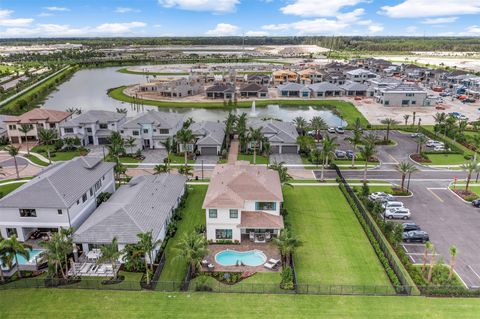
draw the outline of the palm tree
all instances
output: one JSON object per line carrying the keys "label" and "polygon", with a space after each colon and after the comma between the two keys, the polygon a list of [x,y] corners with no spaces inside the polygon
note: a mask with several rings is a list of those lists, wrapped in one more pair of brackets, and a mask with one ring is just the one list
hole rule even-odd
{"label": "palm tree", "polygon": [[154,168],[154,175],[157,175],[162,173],[166,173],[170,172],[170,166],[169,168],[168,164],[156,164]]}
{"label": "palm tree", "polygon": [[405,180],[407,175],[412,173],[418,171],[417,167],[412,163],[406,162],[401,162],[395,166],[395,168],[401,175],[401,187],[404,192],[404,186]]}
{"label": "palm tree", "polygon": [[161,142],[167,152],[167,161],[166,163],[168,167],[168,170],[170,170],[170,156],[174,148],[173,138],[169,137],[163,142]]}
{"label": "palm tree", "polygon": [[256,128],[258,129],[252,129],[254,128],[250,127],[248,133],[248,139],[250,142],[253,148],[253,164],[256,165],[256,150],[258,146],[260,146],[261,141],[264,139],[263,135],[261,131],[262,127]]}
{"label": "palm tree", "polygon": [[193,175],[192,172],[193,169],[192,166],[188,166],[188,165],[186,166],[181,166],[178,170],[179,173],[186,176],[188,179],[188,176],[192,176]]}
{"label": "palm tree", "polygon": [[50,146],[58,137],[57,133],[55,130],[51,129],[46,129],[40,128],[38,132],[38,135],[39,139],[42,144],[46,145],[47,155],[50,165],[51,163]]}
{"label": "palm tree", "polygon": [[338,144],[336,142],[336,137],[331,137],[327,134],[324,139],[322,141],[322,153],[323,157],[321,175],[321,181],[324,181],[324,172],[325,166],[328,166],[329,159],[332,154],[334,154],[335,148],[336,148]]}
{"label": "palm tree", "polygon": [[129,148],[130,150],[130,154],[133,154],[133,148],[136,144],[137,139],[132,136],[128,136],[124,141],[125,146]]}
{"label": "palm tree", "polygon": [[203,235],[194,231],[190,233],[185,233],[183,237],[181,237],[179,242],[174,246],[178,253],[174,258],[180,258],[186,260],[189,264],[190,269],[194,274],[201,265],[201,261],[203,260],[204,256],[208,254],[208,243],[206,239]]}
{"label": "palm tree", "polygon": [[16,157],[18,156],[20,147],[16,147],[12,145],[8,145],[5,149],[9,154],[9,155],[13,157],[14,161],[14,164],[16,172],[17,179],[20,179],[18,167],[17,159]]}
{"label": "palm tree", "polygon": [[427,241],[425,244],[425,248],[423,258],[423,264],[421,269],[423,274],[424,270],[425,271],[428,258],[428,255],[432,248],[432,245],[430,241]]}
{"label": "palm tree", "polygon": [[273,242],[279,249],[282,256],[282,261],[284,266],[289,264],[290,256],[294,253],[295,249],[299,247],[303,244],[301,240],[294,235],[289,229],[285,228],[280,232],[279,236],[273,238]]}
{"label": "palm tree", "polygon": [[431,282],[432,278],[433,270],[435,261],[435,257],[436,253],[435,248],[432,243],[432,249],[431,247],[432,253],[430,257],[430,262],[428,275],[427,280],[429,282]]}
{"label": "palm tree", "polygon": [[371,157],[375,155],[376,152],[375,145],[370,143],[368,143],[364,145],[363,148],[360,148],[360,153],[363,158],[365,162],[364,171],[364,176],[363,181],[366,182],[367,180],[367,174],[368,166],[368,162]]}
{"label": "palm tree", "polygon": [[449,249],[450,255],[450,269],[448,279],[450,280],[452,277],[454,270],[454,269],[456,262],[456,256],[458,252],[456,246],[452,245]]}
{"label": "palm tree", "polygon": [[352,137],[345,138],[351,145],[352,143],[353,148],[352,165],[352,169],[355,165],[355,156],[357,148],[357,146],[361,143],[363,139],[363,135],[361,131],[359,130],[354,130],[353,133]]}
{"label": "palm tree", "polygon": [[152,232],[147,232],[143,233],[136,234],[139,239],[137,244],[140,249],[144,254],[145,264],[147,271],[146,275],[147,279],[147,284],[150,283],[148,271],[148,267],[147,256],[150,266],[150,271],[153,275],[153,266],[155,257],[154,254],[155,250],[161,245],[162,241],[160,240],[154,241],[153,239]]}
{"label": "palm tree", "polygon": [[29,150],[28,138],[27,135],[33,128],[31,124],[21,124],[21,125],[18,129],[20,132],[24,134],[26,146],[27,148],[27,154],[30,155]]}
{"label": "palm tree", "polygon": [[320,139],[320,132],[323,130],[327,129],[327,125],[323,118],[319,116],[314,116],[310,121],[310,128],[315,131],[315,134],[317,143],[319,143]]}
{"label": "palm tree", "polygon": [[475,148],[474,159],[475,160],[477,160],[477,157],[480,146],[480,135],[478,134],[476,134],[472,137],[471,142]]}
{"label": "palm tree", "polygon": [[111,263],[113,270],[114,276],[114,280],[118,279],[117,278],[117,274],[116,267],[118,260],[123,253],[122,251],[118,249],[118,242],[117,237],[114,237],[111,243],[100,246],[101,254],[102,252],[101,257],[97,260],[97,264],[99,264],[107,262]]}
{"label": "palm tree", "polygon": [[125,108],[116,108],[116,112],[122,114],[127,114],[128,112],[129,111]]}
{"label": "palm tree", "polygon": [[[66,229],[62,228],[59,231],[54,233],[49,241],[40,243],[42,247],[46,248],[45,253],[49,264],[55,271],[55,275],[58,275],[58,271],[59,269],[62,276],[65,280],[67,277],[66,273],[68,268],[68,255],[72,254],[73,246],[73,240],[71,235],[73,234],[73,229],[71,228]],[[64,272],[64,267],[66,268]]]}
{"label": "palm tree", "polygon": [[2,247],[5,252],[10,255],[14,256],[18,275],[19,278],[22,278],[21,272],[19,267],[18,256],[22,256],[23,257],[27,260],[29,260],[30,256],[30,254],[31,246],[27,244],[19,242],[16,237],[15,235],[14,235],[9,238],[4,240],[2,243]]}
{"label": "palm tree", "polygon": [[278,172],[281,184],[284,185],[288,184],[289,181],[293,179],[291,175],[288,172],[288,168],[284,166],[285,164],[284,162],[280,162],[280,163],[275,162],[269,166],[269,168]]}
{"label": "palm tree", "polygon": [[194,121],[192,117],[188,117],[183,123],[183,127],[184,129],[188,129],[191,125],[192,123],[193,125]]}
{"label": "palm tree", "polygon": [[307,121],[302,117],[300,116],[293,119],[294,126],[295,125],[297,130],[300,135],[305,135],[305,131],[307,128]]}
{"label": "palm tree", "polygon": [[271,146],[269,140],[266,138],[265,137],[262,143],[262,147],[265,155],[267,159],[267,166],[269,163],[270,158],[269,157],[271,153]]}
{"label": "palm tree", "polygon": [[178,142],[182,144],[184,155],[184,166],[187,166],[188,162],[188,148],[187,150],[188,144],[190,144],[191,143],[194,137],[192,131],[189,129],[181,129],[181,130],[177,132],[177,138]]}
{"label": "palm tree", "polygon": [[412,126],[415,125],[416,114],[415,110],[413,113],[412,120]]}
{"label": "palm tree", "polygon": [[369,144],[376,145],[380,140],[380,139],[377,134],[372,133],[368,133],[364,138],[364,144]]}
{"label": "palm tree", "polygon": [[462,165],[462,169],[468,174],[467,177],[465,190],[469,190],[468,189],[472,175],[475,172],[479,170],[479,163],[476,161],[472,160],[472,161],[467,162]]}
{"label": "palm tree", "polygon": [[247,127],[247,113],[243,113],[237,118],[236,123],[236,132],[238,136],[240,143],[240,151],[245,150],[246,143]]}
{"label": "palm tree", "polygon": [[427,138],[423,135],[419,135],[416,139],[417,145],[417,149],[419,154],[422,154],[423,150],[423,147],[427,141]]}
{"label": "palm tree", "polygon": [[120,162],[120,158],[121,154],[125,153],[125,142],[124,140],[118,132],[112,132],[111,136],[109,138],[110,144],[108,145],[109,153],[115,160],[117,164],[117,166]]}
{"label": "palm tree", "polygon": [[434,117],[434,121],[439,125],[443,125],[445,123],[446,119],[447,118],[446,113],[442,112],[438,112],[432,117]]}
{"label": "palm tree", "polygon": [[405,121],[405,126],[407,126],[409,117],[411,116],[407,114],[406,113],[403,117]]}
{"label": "palm tree", "polygon": [[230,145],[231,137],[234,131],[236,120],[237,122],[237,116],[231,111],[230,111],[227,116],[226,120],[225,121],[225,126],[226,144],[226,148],[228,149]]}
{"label": "palm tree", "polygon": [[398,124],[398,121],[395,120],[391,118],[387,118],[382,120],[381,119],[381,123],[385,125],[387,125],[385,140],[388,142],[389,142],[389,138],[390,130],[391,126]]}
{"label": "palm tree", "polygon": [[[8,267],[8,269],[11,269],[12,257],[7,251],[4,247],[4,245],[5,239],[1,238],[0,239],[0,278],[2,282],[5,282],[5,278],[3,270],[3,267]],[[7,258],[10,257],[10,260],[7,261]]]}

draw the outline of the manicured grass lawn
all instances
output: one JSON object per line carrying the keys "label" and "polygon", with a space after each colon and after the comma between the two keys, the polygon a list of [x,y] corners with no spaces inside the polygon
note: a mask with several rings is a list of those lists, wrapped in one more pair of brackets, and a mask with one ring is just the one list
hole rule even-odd
{"label": "manicured grass lawn", "polygon": [[[171,162],[171,163],[176,164],[183,164],[185,163],[184,156],[182,155],[171,154],[170,153],[169,158]],[[187,163],[190,164],[195,164],[196,161],[192,159],[187,159]]]}
{"label": "manicured grass lawn", "polygon": [[25,177],[18,179],[14,178],[2,180],[0,180],[0,184],[7,182],[14,181],[26,181],[31,179],[34,177]]}
{"label": "manicured grass lawn", "polygon": [[[120,163],[138,163],[142,161],[130,156],[120,156],[119,159]],[[106,156],[106,159],[104,160],[111,162],[115,162],[114,158],[111,156]],[[136,168],[139,166],[137,165],[129,165],[126,167],[131,168]]]}
{"label": "manicured grass lawn", "polygon": [[[469,190],[475,193],[480,197],[480,186],[469,186]],[[465,186],[463,185],[461,186],[457,185],[456,188],[459,189],[465,189]],[[453,186],[449,187],[452,189],[453,189]],[[475,180],[471,181],[474,182],[474,181]],[[464,184],[464,182],[461,183]]]}
{"label": "manicured grass lawn", "polygon": [[41,145],[43,146],[37,146],[33,147],[31,151],[35,152],[40,154],[46,158],[48,158],[47,149],[48,148],[50,149],[51,155],[51,160],[54,161],[67,161],[72,159],[75,157],[81,156],[79,151],[78,150],[74,151],[55,151],[53,145],[45,146]]}
{"label": "manicured grass lawn", "polygon": [[451,165],[462,164],[468,161],[460,154],[426,154],[428,158],[433,162],[425,164],[430,165]]}
{"label": "manicured grass lawn", "polygon": [[176,258],[178,251],[174,248],[184,234],[189,233],[194,231],[196,226],[205,224],[205,213],[202,208],[202,204],[207,190],[207,186],[195,185],[197,186],[189,186],[188,195],[186,202],[186,207],[180,211],[182,220],[178,222],[178,228],[174,237],[169,240],[165,249],[166,259],[166,263],[160,277],[159,281],[182,281],[187,271],[187,263],[184,259]]}
{"label": "manicured grass lawn", "polygon": [[279,272],[258,272],[252,276],[234,285],[229,285],[222,283],[210,276],[201,275],[193,279],[190,284],[189,288],[192,292],[201,285],[210,287],[213,291],[222,292],[238,292],[247,291],[252,293],[256,291],[261,292],[270,292],[272,293],[280,291],[279,286],[281,280],[281,276]]}
{"label": "manicured grass lawn", "polygon": [[457,319],[477,318],[480,311],[480,301],[476,298],[441,298],[405,297],[336,296],[298,295],[227,294],[213,293],[175,293],[78,290],[58,289],[21,289],[21,290],[0,291],[0,306],[2,318],[26,318],[33,316],[40,318],[154,318],[224,318],[257,317],[261,314],[268,314],[268,318],[326,318],[375,319],[379,318],[408,319],[424,319],[429,318],[442,319],[459,318]]}
{"label": "manicured grass lawn", "polygon": [[17,183],[4,185],[0,186],[0,193],[1,197],[5,196],[19,187],[24,184],[24,183],[28,181],[26,179],[25,182],[21,182]]}
{"label": "manicured grass lawn", "polygon": [[298,282],[307,284],[368,285],[390,286],[390,283],[362,228],[338,187],[306,187],[284,188],[284,196],[285,206],[288,211],[288,220],[291,224],[294,231],[304,242],[303,246],[299,248],[294,257]]}
{"label": "manicured grass lawn", "polygon": [[30,154],[31,155],[24,154],[26,155],[22,155],[23,157],[28,159],[32,162],[38,165],[43,166],[47,166],[50,164],[47,162],[45,162],[37,157],[37,156]]}
{"label": "manicured grass lawn", "polygon": [[[237,160],[248,161],[253,164],[253,155],[242,154],[238,154]],[[264,156],[258,155],[256,155],[256,164],[268,164],[268,158]]]}

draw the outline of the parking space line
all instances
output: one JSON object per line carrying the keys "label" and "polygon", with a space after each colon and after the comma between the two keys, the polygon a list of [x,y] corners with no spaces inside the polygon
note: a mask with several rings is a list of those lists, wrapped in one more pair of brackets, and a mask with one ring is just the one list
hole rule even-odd
{"label": "parking space line", "polygon": [[458,270],[454,269],[454,273],[456,274],[457,278],[459,278],[461,282],[462,282],[465,287],[466,288],[468,289],[469,288],[467,284],[465,282],[457,272],[457,271]]}
{"label": "parking space line", "polygon": [[395,157],[394,157],[390,154],[386,153],[391,157],[389,158],[392,158],[395,164],[398,164],[398,162]]}
{"label": "parking space line", "polygon": [[433,192],[431,188],[427,188],[428,191],[433,195],[441,202],[443,203],[444,201],[443,199]]}

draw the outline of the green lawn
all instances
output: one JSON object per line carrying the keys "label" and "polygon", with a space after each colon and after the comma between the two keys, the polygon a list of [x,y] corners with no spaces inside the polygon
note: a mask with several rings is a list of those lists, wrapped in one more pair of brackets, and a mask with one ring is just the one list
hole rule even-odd
{"label": "green lawn", "polygon": [[51,154],[51,160],[54,161],[67,161],[72,159],[75,157],[81,156],[79,151],[78,150],[72,151],[55,151],[55,147],[52,145],[40,145],[42,146],[37,146],[33,147],[31,151],[35,152],[40,154],[46,158],[48,158],[47,150],[49,147]]}
{"label": "green lawn", "polygon": [[425,163],[425,164],[430,165],[455,165],[462,164],[468,161],[460,154],[426,154],[428,158],[433,162],[429,163]]}
{"label": "green lawn", "polygon": [[288,211],[288,220],[296,234],[303,240],[304,245],[297,250],[295,257],[297,279],[299,283],[350,285],[369,285],[390,286],[390,283],[362,228],[338,187],[306,187],[284,188],[284,194],[285,206]]}
{"label": "green lawn", "polygon": [[190,284],[189,288],[191,291],[195,291],[196,287],[201,285],[210,287],[213,291],[222,292],[240,292],[245,291],[252,292],[270,292],[272,293],[280,291],[279,285],[281,280],[281,276],[279,272],[258,272],[252,276],[239,282],[239,283],[233,285],[229,285],[222,283],[210,276],[206,276],[202,275],[193,279]]}
{"label": "green lawn", "polygon": [[25,182],[10,184],[0,186],[0,193],[1,197],[5,196],[19,187],[29,180],[25,180]]}
{"label": "green lawn", "polygon": [[0,292],[1,318],[27,318],[33,315],[38,318],[149,318],[222,318],[257,317],[261,314],[268,315],[268,318],[322,318],[337,319],[341,318],[358,319],[425,319],[429,318],[442,319],[455,318],[459,319],[478,318],[480,311],[480,300],[476,298],[445,298],[399,297],[340,296],[239,294],[201,293],[175,293],[78,290],[57,289],[21,289]]}
{"label": "green lawn", "polygon": [[207,187],[206,185],[197,185],[195,186],[190,186],[185,208],[180,212],[182,220],[178,222],[178,230],[174,237],[169,240],[165,250],[166,258],[166,263],[160,277],[159,281],[182,281],[187,271],[187,265],[186,261],[175,257],[178,253],[175,248],[176,244],[183,235],[194,231],[195,226],[205,224],[205,211],[201,208],[206,193]]}
{"label": "green lawn", "polygon": [[[120,156],[119,159],[120,163],[137,163],[141,162],[141,161],[137,159],[130,156]],[[105,161],[114,162],[115,162],[114,158],[111,156],[107,155]],[[139,166],[137,165],[129,165],[126,167],[131,168],[136,168]]]}
{"label": "green lawn", "polygon": [[[253,155],[242,154],[238,154],[237,160],[248,161],[253,164]],[[266,156],[256,155],[256,164],[268,164],[268,159]]]}
{"label": "green lawn", "polygon": [[35,164],[39,165],[40,166],[47,166],[50,164],[47,162],[45,162],[36,156],[31,154],[29,155],[26,154],[21,156],[28,159]]}
{"label": "green lawn", "polygon": [[[172,153],[172,154],[169,155],[169,160],[170,158],[171,163],[176,164],[184,164],[185,162],[184,155],[177,155]],[[195,164],[196,161],[192,159],[187,159],[187,163],[190,164]]]}

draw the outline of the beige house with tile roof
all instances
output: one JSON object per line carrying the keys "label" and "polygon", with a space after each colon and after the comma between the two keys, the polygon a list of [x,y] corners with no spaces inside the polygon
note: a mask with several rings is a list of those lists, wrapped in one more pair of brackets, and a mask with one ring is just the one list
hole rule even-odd
{"label": "beige house with tile roof", "polygon": [[283,202],[283,197],[280,180],[278,173],[263,166],[255,166],[243,161],[239,161],[234,164],[217,165],[212,174],[209,186],[202,208],[206,209],[207,241],[235,241],[249,240],[257,242],[267,242],[273,235],[278,235],[280,230],[284,228],[283,218],[280,214],[280,209]]}

